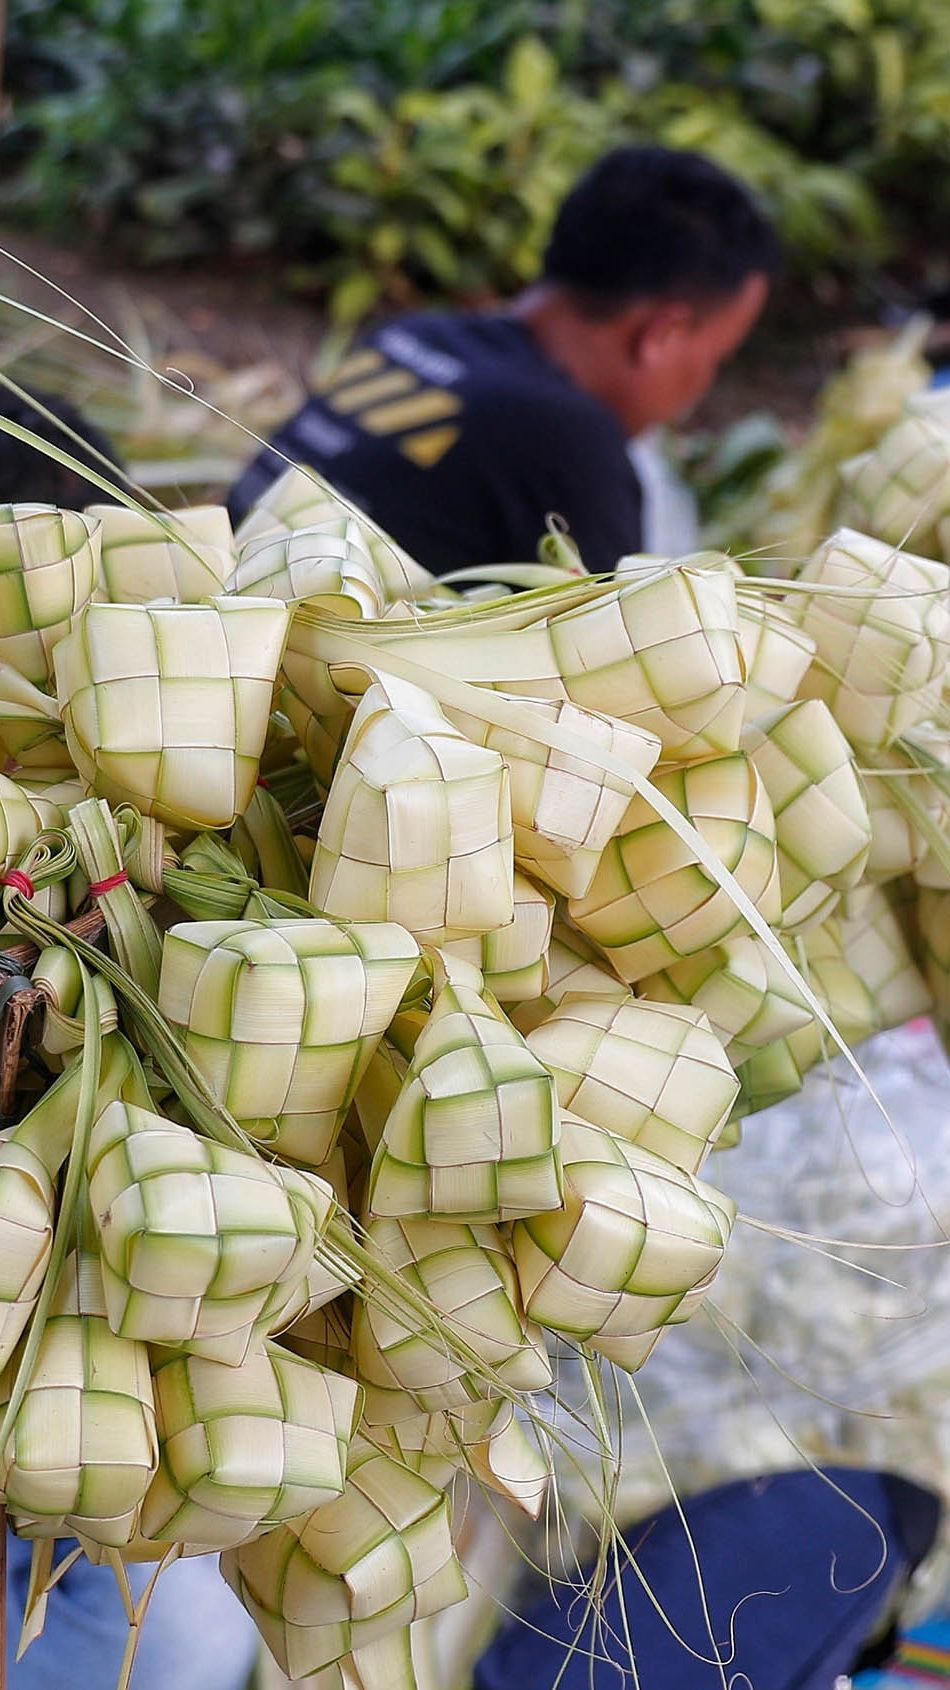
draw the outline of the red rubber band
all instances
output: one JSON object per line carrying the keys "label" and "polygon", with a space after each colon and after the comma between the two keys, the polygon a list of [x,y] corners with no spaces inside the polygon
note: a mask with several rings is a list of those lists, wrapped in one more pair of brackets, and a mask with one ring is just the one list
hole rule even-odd
{"label": "red rubber band", "polygon": [[0,884],[9,886],[28,899],[32,899],[35,894],[35,886],[30,876],[22,870],[14,869],[0,875]]}
{"label": "red rubber band", "polygon": [[89,888],[90,893],[93,897],[97,897],[114,889],[120,885],[128,882],[129,878],[128,871],[124,868],[115,874],[101,881],[90,883]]}
{"label": "red rubber band", "polygon": [[269,790],[271,785],[270,781],[262,777],[258,777],[256,785],[266,790]]}

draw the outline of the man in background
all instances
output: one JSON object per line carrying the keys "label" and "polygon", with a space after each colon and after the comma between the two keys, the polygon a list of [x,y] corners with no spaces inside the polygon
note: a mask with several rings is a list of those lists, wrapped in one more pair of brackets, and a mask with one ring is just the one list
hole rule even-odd
{"label": "man in background", "polygon": [[[778,242],[768,220],[741,183],[699,154],[650,146],[620,148],[604,156],[568,195],[555,222],[539,281],[499,311],[413,314],[370,331],[273,441],[285,457],[316,469],[377,521],[415,558],[435,574],[473,565],[533,558],[549,512],[563,516],[590,572],[609,572],[620,555],[643,548],[642,493],[627,444],[648,430],[683,417],[707,393],[721,365],[745,339],[762,310],[778,260]],[[228,500],[235,522],[286,466],[267,448],[246,469]]]}

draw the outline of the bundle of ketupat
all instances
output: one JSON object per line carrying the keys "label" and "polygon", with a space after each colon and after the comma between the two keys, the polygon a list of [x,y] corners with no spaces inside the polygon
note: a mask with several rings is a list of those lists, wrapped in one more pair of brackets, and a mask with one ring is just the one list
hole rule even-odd
{"label": "bundle of ketupat", "polygon": [[[674,562],[637,558],[613,580],[579,577],[474,604],[448,594],[320,480],[290,469],[233,537],[221,512],[161,521],[135,510],[102,515],[44,514],[38,555],[70,599],[39,613],[24,539],[38,516],[9,511],[8,588],[19,612],[0,685],[0,731],[11,758],[0,795],[5,920],[43,951],[34,976],[45,1009],[39,1044],[57,1077],[40,1096],[24,1064],[16,1125],[0,1149],[1,1482],[14,1529],[36,1539],[78,1534],[88,1554],[150,1560],[213,1550],[283,1670],[327,1683],[415,1686],[415,1624],[466,1594],[450,1528],[454,1481],[484,1485],[537,1518],[559,1438],[544,1397],[556,1392],[548,1339],[631,1373],[704,1301],[727,1249],[736,1211],[703,1174],[712,1149],[736,1139],[736,1120],[791,1090],[837,1045],[947,1002],[948,756],[939,685],[948,655],[947,569],[846,531],[826,541],[783,602],[714,553]],[[37,902],[52,886],[71,917],[97,902],[107,930],[99,950]],[[889,900],[911,874],[922,884],[917,928]]]}

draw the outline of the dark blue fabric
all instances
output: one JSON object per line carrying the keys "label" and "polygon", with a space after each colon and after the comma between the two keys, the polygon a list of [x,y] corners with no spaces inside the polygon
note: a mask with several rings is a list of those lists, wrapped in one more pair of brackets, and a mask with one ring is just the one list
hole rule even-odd
{"label": "dark blue fabric", "polygon": [[[832,1690],[836,1677],[852,1669],[895,1584],[924,1556],[938,1529],[939,1505],[932,1494],[891,1475],[830,1467],[827,1474],[879,1523],[887,1538],[887,1562],[875,1580],[858,1592],[878,1564],[882,1546],[875,1530],[813,1473],[799,1471],[729,1484],[686,1501],[685,1510],[698,1550],[716,1640],[726,1644],[732,1612],[752,1592],[768,1590],[782,1594],[750,1597],[735,1614],[736,1656],[725,1668],[725,1680],[736,1690]],[[581,1618],[580,1604],[567,1595],[559,1606],[548,1598],[526,1611],[527,1624],[509,1624],[478,1663],[475,1690],[551,1690]],[[641,1571],[674,1626],[695,1650],[710,1655],[690,1549],[675,1511],[671,1507],[634,1528],[626,1539]],[[623,1575],[624,1596],[642,1690],[722,1690],[723,1677],[713,1665],[697,1661],[670,1635],[629,1567]],[[581,1651],[567,1663],[558,1690],[621,1690],[631,1685],[617,1595],[612,1591],[605,1603],[606,1629],[595,1647],[611,1659],[590,1662],[591,1626],[586,1624]]]}

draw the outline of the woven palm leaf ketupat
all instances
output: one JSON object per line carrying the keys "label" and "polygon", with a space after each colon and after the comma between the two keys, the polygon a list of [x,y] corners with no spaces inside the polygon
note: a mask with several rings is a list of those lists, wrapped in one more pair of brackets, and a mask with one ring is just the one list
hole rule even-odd
{"label": "woven palm leaf ketupat", "polygon": [[[603,850],[619,826],[629,802],[629,791],[620,792],[595,766],[557,752],[527,736],[503,730],[474,716],[451,710],[448,717],[473,741],[501,754],[509,768],[515,858],[529,873],[565,895],[582,896],[588,888]],[[517,699],[520,709],[558,726],[629,763],[641,775],[650,775],[660,754],[660,740],[653,734],[595,711],[584,710],[566,700]]]}
{"label": "woven palm leaf ketupat", "polygon": [[353,1382],[269,1344],[250,1354],[239,1368],[196,1357],[154,1354],[153,1379],[161,1462],[144,1501],[141,1523],[144,1535],[163,1540],[180,1540],[222,1551],[247,1539],[251,1534],[305,1514],[340,1495],[345,1485],[347,1452],[359,1417],[359,1387]]}
{"label": "woven palm leaf ketupat", "polygon": [[847,897],[839,913],[838,931],[845,960],[862,983],[872,1002],[874,1018],[872,1030],[879,1031],[898,1026],[928,1012],[931,1006],[930,993],[911,952],[898,918],[881,887],[865,885]]}
{"label": "woven palm leaf ketupat", "polygon": [[312,469],[290,465],[264,492],[247,513],[237,530],[236,543],[242,554],[261,537],[282,538],[304,529],[321,528],[336,523],[355,522],[364,547],[385,582],[387,593],[399,597],[432,581],[433,577],[394,542],[369,523],[361,526],[358,513],[344,503],[335,489]]}
{"label": "woven palm leaf ketupat", "polygon": [[182,1033],[186,1047],[216,1095],[252,1136],[292,1159],[316,1168],[330,1155],[346,1113],[379,1040],[394,1017],[420,957],[417,943],[405,929],[388,922],[339,923],[316,918],[282,922],[210,922],[177,924],[165,936],[159,992],[159,1008]]}
{"label": "woven palm leaf ketupat", "polygon": [[386,591],[378,572],[363,543],[362,531],[352,518],[344,517],[283,537],[263,536],[243,546],[239,561],[227,583],[227,592],[281,600],[288,603],[306,601],[345,620],[383,615]]}
{"label": "woven palm leaf ketupat", "polygon": [[551,1477],[550,1464],[535,1437],[527,1435],[512,1402],[505,1400],[478,1402],[455,1412],[439,1411],[387,1426],[364,1429],[366,1438],[389,1455],[439,1487],[446,1487],[459,1471],[515,1503],[532,1518],[537,1519]]}
{"label": "woven palm leaf ketupat", "polygon": [[[621,831],[606,848],[587,896],[569,901],[570,919],[598,945],[617,974],[631,983],[747,928],[728,892],[718,884],[645,798],[636,797],[628,807]],[[768,796],[756,769],[745,754],[738,753],[662,772],[652,783],[690,821],[770,924],[778,921],[781,907],[774,818]]]}
{"label": "woven palm leaf ketupat", "polygon": [[785,608],[764,598],[753,600],[746,594],[740,594],[738,613],[739,637],[746,669],[746,693],[745,718],[747,722],[793,701],[815,653],[815,643],[796,623]]}
{"label": "woven palm leaf ketupat", "polygon": [[547,958],[549,976],[542,996],[509,1007],[508,1013],[513,1023],[525,1036],[548,1017],[553,1009],[570,993],[600,997],[610,996],[616,1001],[625,1001],[629,996],[629,987],[616,975],[599,950],[574,927],[565,921],[558,919],[554,922]]}
{"label": "woven palm leaf ketupat", "polygon": [[143,606],[96,604],[87,606],[56,650],[57,688],[70,752],[81,775],[96,794],[114,802],[128,802],[169,825],[193,829],[229,827],[248,804],[255,786],[289,614],[284,604],[246,598],[218,598],[201,605]]}
{"label": "woven palm leaf ketupat", "polygon": [[491,931],[513,920],[513,857],[508,772],[499,754],[471,744],[445,717],[433,698],[419,688],[389,679],[371,685],[359,704],[324,808],[310,880],[310,902],[330,917],[398,922],[419,938],[433,944]]}
{"label": "woven palm leaf ketupat", "polygon": [[555,911],[555,896],[544,887],[538,885],[516,867],[513,880],[513,920],[490,933],[464,940],[453,941],[444,947],[446,953],[471,962],[483,974],[486,988],[502,1005],[526,1001],[543,994],[548,982],[548,956]]}
{"label": "woven palm leaf ketupat", "polygon": [[71,618],[91,600],[97,584],[102,529],[94,518],[40,504],[0,504],[0,663],[8,664],[28,682],[45,689],[53,675],[52,651],[68,632]]}
{"label": "woven palm leaf ketupat", "polygon": [[519,1222],[514,1226],[511,1241],[528,1316],[591,1347],[623,1369],[633,1371],[647,1359],[666,1325],[689,1318],[716,1276],[735,1217],[733,1201],[639,1145],[628,1143],[610,1132],[567,1115],[563,1119],[562,1148],[566,1198],[564,1211]]}
{"label": "woven palm leaf ketupat", "polygon": [[102,536],[100,583],[102,597],[113,604],[144,604],[157,599],[193,605],[221,590],[234,565],[234,540],[226,509],[216,506],[197,506],[158,516],[113,504],[88,506],[86,514],[100,523]]}
{"label": "woven palm leaf ketupat", "polygon": [[404,1083],[386,1122],[372,1166],[367,1199],[370,1213],[377,1216],[428,1216],[470,1222],[503,1222],[561,1205],[562,1195],[558,1157],[559,1113],[552,1075],[495,1005],[470,986],[448,982],[435,996],[432,1012],[415,1045]]}
{"label": "woven palm leaf ketupat", "polygon": [[[369,1223],[368,1245],[388,1273],[396,1272],[410,1289],[432,1300],[454,1335],[509,1388],[530,1391],[546,1388],[552,1378],[540,1328],[525,1320],[512,1259],[504,1238],[495,1227],[421,1219],[382,1219]],[[417,1316],[397,1314],[381,1290],[375,1296],[372,1269],[367,1272],[368,1293],[356,1302],[353,1330],[353,1353],[359,1379],[366,1389],[365,1418],[368,1425],[393,1424],[422,1412],[461,1408],[491,1394],[491,1383],[462,1356],[421,1332]]]}
{"label": "woven palm leaf ketupat", "polygon": [[728,1117],[739,1086],[723,1048],[701,1010],[691,1006],[568,996],[528,1037],[529,1047],[555,1078],[559,1104],[570,1114],[644,1147],[690,1174],[698,1172]]}
{"label": "woven palm leaf ketupat", "polygon": [[283,1671],[295,1680],[326,1666],[366,1644],[375,1643],[412,1622],[462,1600],[467,1593],[464,1577],[452,1547],[447,1499],[438,1489],[359,1438],[352,1448],[345,1490],[339,1499],[222,1556],[223,1575],[254,1619],[268,1648]]}
{"label": "woven palm leaf ketupat", "polygon": [[949,569],[944,564],[903,551],[845,527],[825,541],[803,568],[797,580],[819,591],[795,593],[791,602],[803,628],[816,641],[817,655],[801,686],[801,696],[823,698],[849,742],[857,748],[880,749],[935,713],[950,655]]}
{"label": "woven palm leaf ketupat", "polygon": [[913,398],[902,415],[870,450],[840,464],[839,473],[844,488],[840,519],[892,545],[908,545],[924,555],[939,557],[939,532],[942,521],[950,514],[950,405],[944,392]]}
{"label": "woven palm leaf ketupat", "polygon": [[743,743],[767,791],[774,813],[782,907],[781,924],[786,932],[798,931],[825,918],[834,908],[840,892],[855,888],[863,876],[871,847],[871,826],[852,751],[824,702],[809,698],[764,716],[744,730]]}
{"label": "woven palm leaf ketupat", "polygon": [[50,1309],[28,1385],[0,1463],[6,1503],[19,1527],[29,1536],[59,1536],[81,1531],[96,1542],[121,1547],[136,1530],[140,1507],[158,1459],[152,1388],[146,1346],[113,1332],[107,1319],[99,1259],[94,1253],[73,1253],[68,1257]]}
{"label": "woven palm leaf ketupat", "polygon": [[691,1004],[706,1015],[713,1031],[721,1041],[733,1066],[745,1060],[753,1051],[779,1040],[811,1022],[811,1013],[786,971],[757,936],[740,934],[639,981],[637,990],[644,998],[658,1003]]}
{"label": "woven palm leaf ketupat", "polygon": [[101,1113],[91,1136],[89,1196],[102,1254],[103,1281],[109,1318],[115,1332],[156,1343],[174,1345],[237,1365],[245,1359],[257,1324],[284,1304],[305,1275],[317,1241],[331,1219],[336,1202],[328,1186],[311,1175],[277,1167],[209,1141],[142,1108],[114,1102]]}

